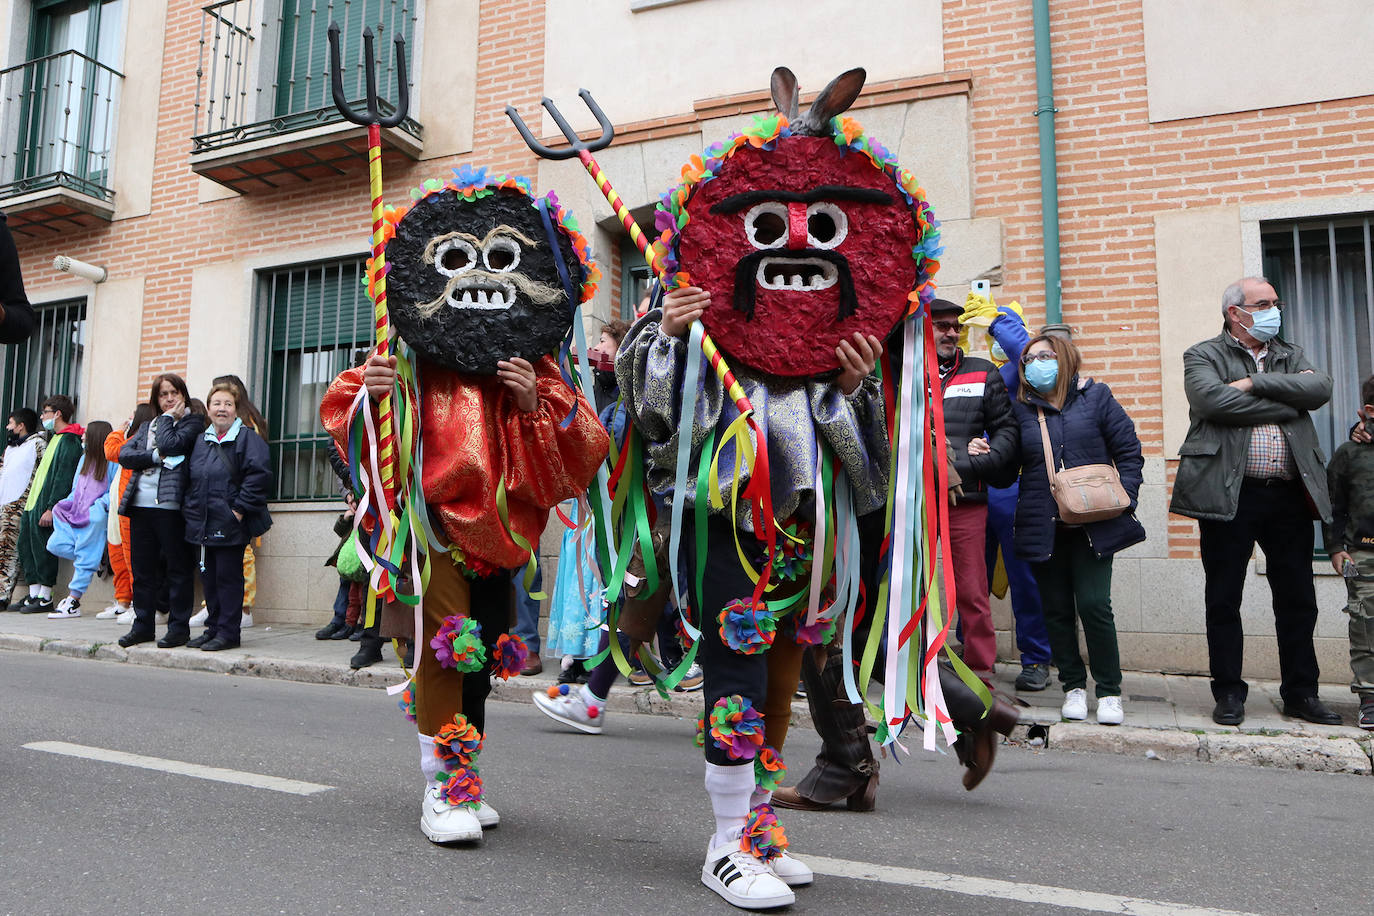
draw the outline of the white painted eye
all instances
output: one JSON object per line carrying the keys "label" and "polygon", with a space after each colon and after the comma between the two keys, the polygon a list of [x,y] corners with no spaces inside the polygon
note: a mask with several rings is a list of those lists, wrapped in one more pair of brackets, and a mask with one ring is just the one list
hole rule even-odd
{"label": "white painted eye", "polygon": [[827,202],[817,202],[809,205],[807,209],[807,240],[810,247],[821,249],[834,249],[847,237],[848,227],[847,214],[835,204]]}
{"label": "white painted eye", "polygon": [[778,202],[765,202],[756,205],[747,211],[744,218],[746,235],[751,244],[757,249],[770,249],[784,247],[788,239],[788,212],[785,204]]}
{"label": "white painted eye", "polygon": [[489,241],[484,248],[483,257],[487,268],[494,272],[510,272],[518,266],[520,258],[520,252],[519,245],[511,238],[497,237]]}
{"label": "white painted eye", "polygon": [[469,243],[460,239],[454,238],[445,241],[439,245],[435,251],[435,266],[437,271],[446,276],[452,277],[472,269],[477,263],[477,253],[474,247]]}

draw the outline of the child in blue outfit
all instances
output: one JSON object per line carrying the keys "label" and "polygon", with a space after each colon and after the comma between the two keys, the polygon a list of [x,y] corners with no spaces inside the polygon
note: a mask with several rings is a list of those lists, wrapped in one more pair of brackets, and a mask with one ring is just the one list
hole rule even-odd
{"label": "child in blue outfit", "polygon": [[72,560],[74,567],[67,595],[48,616],[49,620],[81,617],[80,600],[100,565],[106,546],[106,533],[109,505],[108,463],[104,451],[105,440],[113,428],[106,421],[94,421],[86,428],[83,438],[84,453],[73,480],[70,494],[54,506],[52,512],[53,532],[47,543],[47,551],[57,557]]}

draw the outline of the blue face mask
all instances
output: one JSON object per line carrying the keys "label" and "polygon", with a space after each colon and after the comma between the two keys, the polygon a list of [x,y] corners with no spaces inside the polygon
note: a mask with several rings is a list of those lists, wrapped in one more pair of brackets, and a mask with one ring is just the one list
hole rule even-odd
{"label": "blue face mask", "polygon": [[54,431],[55,427],[55,422],[54,418],[46,418],[42,420],[42,427],[49,432]]}
{"label": "blue face mask", "polygon": [[1026,380],[1033,388],[1041,393],[1046,393],[1053,389],[1057,381],[1059,370],[1057,360],[1044,359],[1031,362],[1025,369]]}
{"label": "blue face mask", "polygon": [[1271,307],[1252,313],[1253,324],[1248,330],[1249,334],[1258,341],[1265,342],[1273,338],[1279,333],[1282,323],[1282,317],[1281,310],[1276,307]]}
{"label": "blue face mask", "polygon": [[999,362],[1003,363],[1007,361],[1007,354],[1000,344],[994,340],[990,345],[989,350],[993,359]]}

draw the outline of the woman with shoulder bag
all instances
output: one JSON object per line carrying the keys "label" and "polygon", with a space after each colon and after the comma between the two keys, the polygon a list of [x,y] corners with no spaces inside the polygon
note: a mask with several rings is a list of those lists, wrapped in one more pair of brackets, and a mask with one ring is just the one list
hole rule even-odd
{"label": "woman with shoulder bag", "polygon": [[1062,709],[1063,718],[1079,720],[1087,718],[1087,671],[1078,650],[1077,626],[1081,620],[1097,698],[1097,720],[1101,725],[1122,723],[1120,656],[1110,598],[1113,554],[1145,539],[1145,531],[1134,515],[1144,462],[1133,422],[1104,383],[1078,378],[1080,356],[1073,344],[1064,338],[1042,334],[1032,339],[1023,352],[1014,409],[1020,427],[1022,470],[1013,539],[1017,555],[1031,563],[1039,587],[1052,653],[1066,697]]}
{"label": "woman with shoulder bag", "polygon": [[202,580],[208,613],[206,630],[187,645],[212,652],[239,647],[244,600],[243,558],[247,544],[271,526],[266,500],[273,480],[267,443],[238,417],[238,395],[232,383],[216,383],[206,398],[211,425],[197,439],[189,461],[190,480],[184,503],[186,541],[203,547]]}

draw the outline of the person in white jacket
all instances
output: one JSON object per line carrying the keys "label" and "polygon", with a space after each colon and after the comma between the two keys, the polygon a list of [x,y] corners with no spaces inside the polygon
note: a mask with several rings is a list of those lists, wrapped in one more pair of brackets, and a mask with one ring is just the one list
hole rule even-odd
{"label": "person in white jacket", "polygon": [[47,442],[38,431],[38,417],[32,409],[21,406],[10,413],[7,424],[8,442],[0,468],[0,611],[8,610],[19,567],[18,542],[21,516],[36,467]]}

